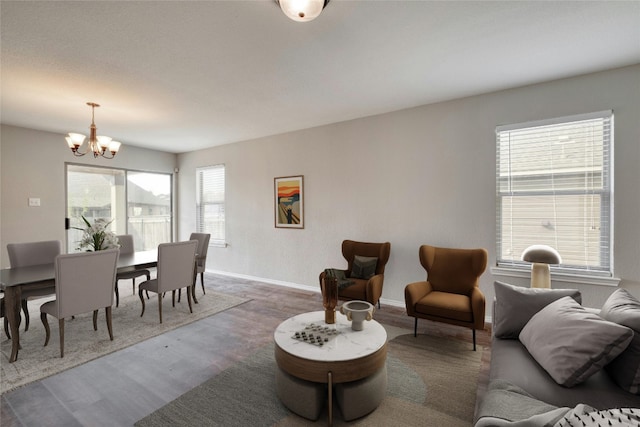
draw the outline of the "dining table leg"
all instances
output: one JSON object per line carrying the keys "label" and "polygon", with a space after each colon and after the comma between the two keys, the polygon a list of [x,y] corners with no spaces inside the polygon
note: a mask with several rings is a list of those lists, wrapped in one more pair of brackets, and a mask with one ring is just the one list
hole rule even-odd
{"label": "dining table leg", "polygon": [[11,334],[12,346],[11,355],[9,361],[11,363],[15,362],[17,359],[19,347],[19,328],[21,292],[21,286],[9,286],[4,289],[5,297],[5,304],[7,320],[8,320]]}

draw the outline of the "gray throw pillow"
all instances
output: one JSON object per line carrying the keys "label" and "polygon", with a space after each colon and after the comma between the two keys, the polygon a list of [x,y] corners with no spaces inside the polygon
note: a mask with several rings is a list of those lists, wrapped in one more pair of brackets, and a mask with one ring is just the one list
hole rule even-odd
{"label": "gray throw pillow", "polygon": [[634,333],[631,329],[603,319],[599,316],[586,310],[571,297],[563,297],[547,306],[534,315],[521,332],[519,338],[532,356],[558,384],[568,387],[572,387],[586,380],[625,350],[632,339]]}
{"label": "gray throw pillow", "polygon": [[354,259],[351,273],[350,278],[369,279],[375,275],[376,268],[377,264],[377,257],[367,257],[355,255]]}
{"label": "gray throw pillow", "polygon": [[526,288],[495,281],[494,286],[496,301],[494,308],[493,319],[493,332],[495,337],[505,339],[517,339],[522,329],[532,317],[535,314],[550,303],[559,299],[565,296],[569,296],[579,303],[581,303],[581,293],[575,289],[558,289]]}
{"label": "gray throw pillow", "polygon": [[634,331],[634,335],[633,339],[627,348],[615,359],[604,368],[618,385],[625,390],[634,394],[640,394],[640,301],[633,296],[625,289],[619,288],[610,296],[604,304],[599,315],[606,320],[632,328]]}

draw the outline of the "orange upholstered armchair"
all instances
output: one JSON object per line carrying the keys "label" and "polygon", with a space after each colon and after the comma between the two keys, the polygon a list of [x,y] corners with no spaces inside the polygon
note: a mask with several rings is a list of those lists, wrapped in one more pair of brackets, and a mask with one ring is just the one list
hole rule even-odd
{"label": "orange upholstered armchair", "polygon": [[[351,282],[348,286],[341,287],[338,292],[338,298],[342,300],[362,300],[370,302],[371,304],[380,306],[379,301],[382,293],[385,267],[390,255],[390,243],[369,243],[346,240],[342,244],[342,253],[348,264],[347,270],[333,270],[343,272],[345,277]],[[326,272],[321,272],[319,279],[321,284]]]}
{"label": "orange upholstered armchair", "polygon": [[471,328],[473,332],[473,340],[474,352],[476,348],[476,337],[475,330],[484,330],[485,304],[485,298],[478,286],[479,278],[486,269],[488,255],[486,249],[459,249],[441,248],[424,245],[419,248],[420,262],[427,272],[427,280],[410,284],[405,287],[405,301],[407,313],[410,317],[415,317],[414,336],[417,336],[417,323],[420,318]]}

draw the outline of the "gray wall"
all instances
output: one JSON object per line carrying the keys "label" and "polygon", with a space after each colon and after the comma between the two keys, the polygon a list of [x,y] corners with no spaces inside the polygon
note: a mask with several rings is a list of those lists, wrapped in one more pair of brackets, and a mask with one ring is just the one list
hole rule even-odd
{"label": "gray wall", "polygon": [[[228,248],[210,248],[207,265],[209,269],[286,284],[317,288],[318,273],[327,267],[345,267],[339,248],[343,239],[391,242],[391,255],[386,272],[383,303],[404,304],[404,285],[427,276],[418,261],[418,247],[422,244],[451,247],[485,247],[489,252],[489,266],[495,266],[495,126],[500,125],[612,109],[615,115],[615,275],[622,279],[621,284],[640,298],[640,65],[615,70],[436,104],[178,155],[179,175],[179,237],[186,238],[195,228],[195,167],[224,163],[227,167],[227,202],[226,207]],[[274,224],[273,178],[287,175],[304,175],[305,230],[275,229]],[[585,304],[598,307],[615,288],[605,286],[556,283],[554,287],[568,286],[581,288]],[[480,281],[489,302],[493,297],[493,280],[502,280],[525,285],[529,279],[495,276],[489,268]]]}
{"label": "gray wall", "polygon": [[[2,267],[8,267],[6,243],[50,239],[66,240],[63,225],[65,215],[64,162],[109,166],[157,172],[172,172],[176,164],[181,170],[176,176],[177,190],[178,239],[186,239],[195,228],[195,167],[224,163],[227,169],[227,248],[210,248],[207,268],[236,275],[317,289],[317,274],[326,267],[344,267],[339,245],[344,238],[368,241],[391,241],[392,249],[386,275],[383,303],[402,304],[405,284],[426,278],[418,260],[418,247],[423,244],[457,247],[487,247],[490,266],[495,264],[495,125],[611,109],[615,112],[615,272],[622,284],[640,298],[640,76],[640,65],[616,70],[431,105],[178,155],[126,146],[114,161],[72,156],[64,143],[63,135],[3,125],[0,130],[0,239]],[[301,174],[305,177],[305,230],[279,229],[274,228],[273,177]],[[556,283],[552,286],[580,287],[586,305],[599,306],[614,288],[602,286]],[[489,301],[493,296],[492,282],[497,279],[525,285],[529,279],[494,276],[489,268],[480,283]],[[28,197],[40,197],[41,208],[27,207]]]}
{"label": "gray wall", "polygon": [[[4,269],[9,266],[6,243],[45,240],[59,240],[66,244],[66,234],[64,228],[65,208],[65,163],[72,163],[112,167],[155,172],[173,173],[176,163],[176,154],[167,153],[128,146],[124,142],[119,154],[112,160],[94,159],[92,155],[81,157],[74,157],[65,142],[64,135],[11,126],[3,125],[0,129],[1,193],[0,220],[0,246],[2,250],[1,264]],[[28,207],[28,200],[31,197],[41,198],[41,207]]]}

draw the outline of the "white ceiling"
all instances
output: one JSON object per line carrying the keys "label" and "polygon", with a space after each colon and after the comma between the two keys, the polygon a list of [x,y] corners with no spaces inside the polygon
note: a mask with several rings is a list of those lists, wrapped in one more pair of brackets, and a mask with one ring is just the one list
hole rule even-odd
{"label": "white ceiling", "polygon": [[96,111],[97,132],[119,139],[125,144],[174,152],[183,152],[398,110],[404,108],[640,63],[640,1],[612,2],[373,1],[332,0],[319,18],[306,24],[287,19],[274,1],[40,1],[1,1],[1,123],[62,133],[73,131],[87,134],[91,116],[87,100],[102,104]]}

